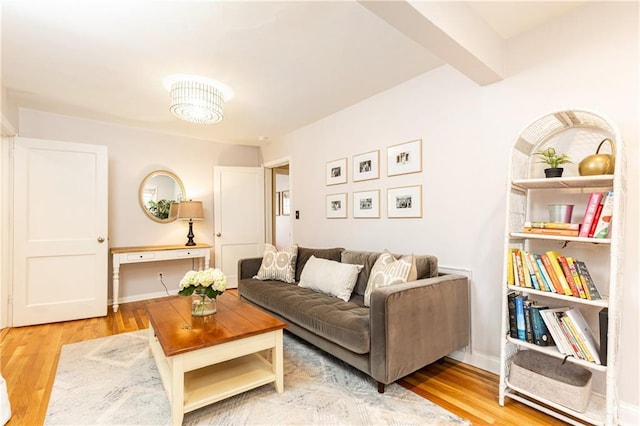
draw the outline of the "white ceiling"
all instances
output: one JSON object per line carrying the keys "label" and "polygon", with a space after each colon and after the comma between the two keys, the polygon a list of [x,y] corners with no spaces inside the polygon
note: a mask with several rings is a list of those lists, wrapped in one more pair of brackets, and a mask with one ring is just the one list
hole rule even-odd
{"label": "white ceiling", "polygon": [[[261,136],[275,137],[292,131],[446,63],[444,55],[397,29],[363,3],[352,1],[328,2],[294,1],[282,2],[256,1],[250,2],[126,0],[2,0],[2,86],[7,90],[12,103],[23,107],[116,123],[173,134],[220,142],[259,145]],[[162,83],[164,76],[177,73],[196,74],[221,81],[233,88],[236,96],[226,104],[224,122],[212,125],[197,125],[177,120],[168,110],[169,96]],[[584,4],[580,2],[459,2],[456,7],[482,21],[499,40],[517,36]]]}

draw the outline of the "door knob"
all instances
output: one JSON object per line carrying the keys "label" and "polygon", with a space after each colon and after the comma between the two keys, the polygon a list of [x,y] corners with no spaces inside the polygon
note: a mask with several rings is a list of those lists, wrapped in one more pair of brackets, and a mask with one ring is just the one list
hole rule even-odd
{"label": "door knob", "polygon": [[216,233],[216,237],[221,237],[222,234],[220,233]]}
{"label": "door knob", "polygon": [[102,237],[98,237],[97,240],[99,243],[103,243],[104,242],[104,238]]}

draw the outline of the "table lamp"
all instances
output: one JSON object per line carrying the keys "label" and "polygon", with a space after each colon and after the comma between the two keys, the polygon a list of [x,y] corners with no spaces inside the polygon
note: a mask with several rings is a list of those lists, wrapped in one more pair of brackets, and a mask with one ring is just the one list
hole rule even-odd
{"label": "table lamp", "polygon": [[201,201],[194,201],[191,200],[187,201],[180,202],[178,206],[177,217],[178,220],[189,220],[189,230],[187,235],[188,239],[186,246],[195,246],[193,230],[192,228],[194,220],[203,220],[203,207]]}

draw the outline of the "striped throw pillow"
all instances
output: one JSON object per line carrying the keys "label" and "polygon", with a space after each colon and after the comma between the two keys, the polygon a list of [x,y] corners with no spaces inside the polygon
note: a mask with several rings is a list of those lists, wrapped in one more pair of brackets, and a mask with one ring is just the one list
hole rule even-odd
{"label": "striped throw pillow", "polygon": [[370,301],[371,295],[376,288],[412,281],[417,279],[417,271],[415,259],[414,255],[406,255],[396,259],[388,250],[384,250],[384,252],[379,256],[370,273],[367,284],[364,296],[364,302],[365,306],[370,306]]}

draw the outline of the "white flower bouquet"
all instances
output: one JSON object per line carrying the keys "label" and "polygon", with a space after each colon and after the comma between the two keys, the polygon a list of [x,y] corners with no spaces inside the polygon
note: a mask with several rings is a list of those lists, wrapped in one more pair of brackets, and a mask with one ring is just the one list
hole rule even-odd
{"label": "white flower bouquet", "polygon": [[222,271],[216,268],[210,268],[202,271],[188,271],[180,281],[180,289],[177,294],[184,296],[189,296],[194,293],[214,299],[225,291],[227,285],[227,281],[226,277]]}

